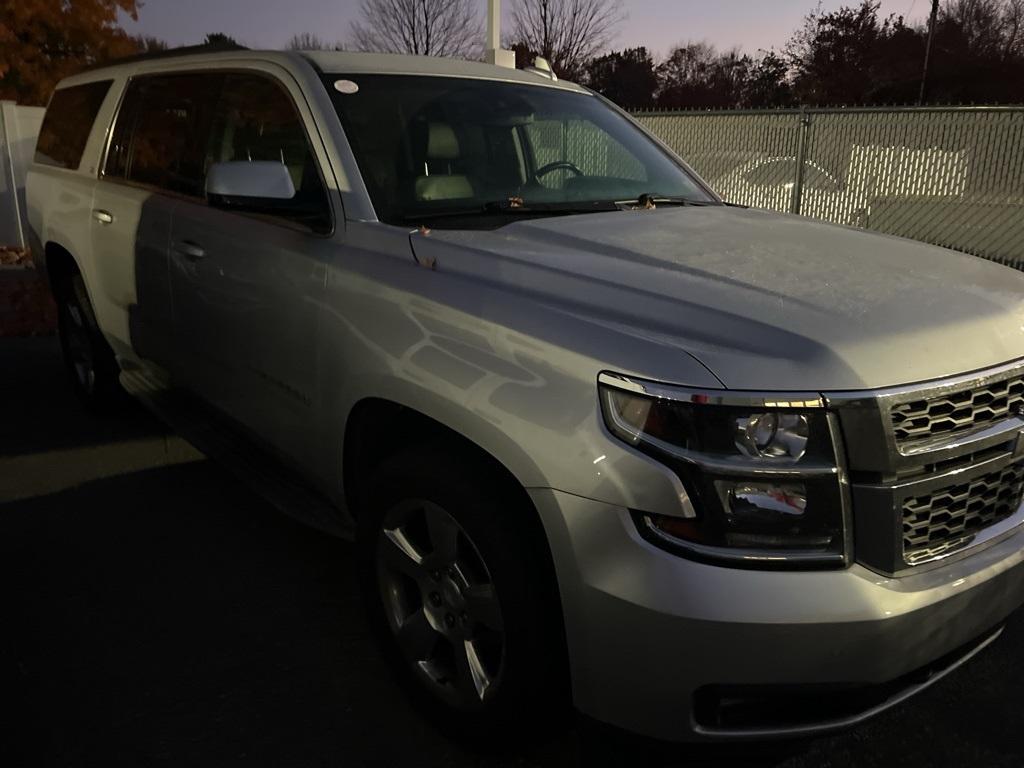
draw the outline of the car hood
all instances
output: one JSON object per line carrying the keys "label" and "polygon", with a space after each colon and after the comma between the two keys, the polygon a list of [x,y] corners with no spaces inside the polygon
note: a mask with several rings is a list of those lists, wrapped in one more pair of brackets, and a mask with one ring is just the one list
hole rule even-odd
{"label": "car hood", "polygon": [[[493,231],[438,231],[415,239],[415,249],[437,259],[439,270],[461,272],[531,296],[558,311],[589,320],[596,334],[604,328],[667,341],[698,359],[729,389],[836,391],[885,387],[969,372],[1024,357],[1024,274],[984,260],[914,242],[777,214],[718,206],[607,213],[519,221]],[[649,369],[629,373],[655,373],[660,366],[653,360]]]}

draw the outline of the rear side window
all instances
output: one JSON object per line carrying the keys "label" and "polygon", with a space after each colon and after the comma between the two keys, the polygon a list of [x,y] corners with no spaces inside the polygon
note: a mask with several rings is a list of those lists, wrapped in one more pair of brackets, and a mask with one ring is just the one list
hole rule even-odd
{"label": "rear side window", "polygon": [[36,146],[35,162],[46,165],[75,170],[79,167],[86,144],[99,110],[112,84],[112,80],[104,80],[60,89],[54,92],[44,118]]}
{"label": "rear side window", "polygon": [[202,197],[204,190],[206,144],[211,120],[223,82],[223,76],[215,74],[181,74],[135,78],[130,83],[120,110],[105,167],[104,175],[193,197]]}

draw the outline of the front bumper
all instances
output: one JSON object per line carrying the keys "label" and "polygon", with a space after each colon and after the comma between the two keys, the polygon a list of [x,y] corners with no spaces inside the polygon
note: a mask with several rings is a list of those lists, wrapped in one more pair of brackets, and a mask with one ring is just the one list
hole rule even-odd
{"label": "front bumper", "polygon": [[[547,489],[531,490],[552,548],[564,613],[575,703],[584,714],[640,734],[670,740],[717,740],[814,734],[847,726],[903,700],[977,651],[1011,612],[1024,602],[1024,530],[950,565],[899,578],[882,576],[857,565],[844,570],[803,572],[741,570],[698,563],[664,552],[641,539],[626,509]],[[726,696],[792,694],[795,687],[820,698],[819,718],[787,720],[777,712],[770,722],[725,723],[707,715],[710,700],[724,690]],[[852,707],[836,707],[836,697],[848,696]],[[880,699],[865,694],[875,688],[886,694]]]}

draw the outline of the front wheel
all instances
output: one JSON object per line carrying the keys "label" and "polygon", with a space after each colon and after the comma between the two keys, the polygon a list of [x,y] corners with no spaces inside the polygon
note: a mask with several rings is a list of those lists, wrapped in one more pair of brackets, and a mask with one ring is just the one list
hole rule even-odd
{"label": "front wheel", "polygon": [[563,636],[555,586],[528,533],[532,509],[526,509],[485,464],[434,447],[407,453],[391,460],[374,476],[360,519],[360,577],[369,614],[397,671],[444,727],[466,733],[497,735],[516,725],[548,730],[567,711]]}

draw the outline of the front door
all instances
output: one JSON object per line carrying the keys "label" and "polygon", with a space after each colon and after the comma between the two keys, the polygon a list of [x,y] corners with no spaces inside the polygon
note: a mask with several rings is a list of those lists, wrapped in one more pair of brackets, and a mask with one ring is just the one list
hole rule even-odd
{"label": "front door", "polygon": [[325,263],[332,248],[327,238],[332,228],[332,212],[302,114],[293,95],[279,80],[264,72],[226,74],[205,145],[204,169],[218,162],[275,161],[287,166],[296,192],[293,199],[274,203],[265,200],[259,208],[214,206],[201,199],[181,200],[174,211],[171,230],[170,277],[177,345],[182,355],[181,378],[207,400],[264,441],[298,463],[307,461],[315,443],[309,431],[315,428],[314,407],[317,396],[317,326],[326,272]]}

